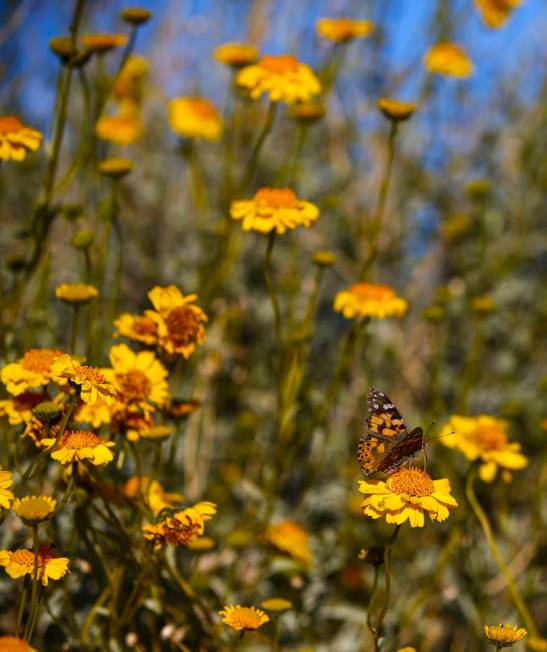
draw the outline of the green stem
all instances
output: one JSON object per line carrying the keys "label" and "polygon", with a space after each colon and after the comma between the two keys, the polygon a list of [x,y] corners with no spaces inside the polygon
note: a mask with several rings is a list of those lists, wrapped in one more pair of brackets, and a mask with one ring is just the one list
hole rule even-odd
{"label": "green stem", "polygon": [[32,588],[30,609],[24,634],[24,638],[27,642],[31,639],[37,617],[38,592],[39,572],[39,550],[38,527],[39,526],[35,525],[32,528],[32,533],[34,557],[32,579]]}
{"label": "green stem", "polygon": [[271,273],[271,260],[273,248],[275,243],[276,232],[273,228],[269,235],[263,263],[263,274],[266,286],[271,303],[274,315],[275,343],[277,356],[281,355],[282,346],[281,323],[281,315],[278,301],[273,284]]}
{"label": "green stem", "polygon": [[242,193],[246,191],[252,183],[255,175],[259,156],[263,145],[274,124],[277,106],[276,102],[270,102],[264,124],[262,129],[253,148],[247,167],[247,173],[244,178],[241,189]]}
{"label": "green stem", "polygon": [[385,590],[384,603],[376,624],[376,629],[378,636],[380,635],[383,623],[388,609],[391,590],[391,556],[393,544],[394,544],[401,526],[397,524],[390,541],[384,550],[384,563],[385,585]]}
{"label": "green stem", "polygon": [[70,353],[75,354],[76,350],[78,335],[80,316],[80,305],[75,303],[73,307],[72,324],[71,338],[70,345]]}
{"label": "green stem", "polygon": [[15,636],[19,637],[20,632],[21,628],[24,611],[25,606],[28,593],[28,588],[26,580],[24,583],[23,590],[19,607],[17,619],[16,624]]}
{"label": "green stem", "polygon": [[[379,566],[375,564],[374,569],[373,583],[368,607],[367,611],[366,624],[373,640],[373,652],[378,652],[377,638],[378,638],[376,629],[372,621],[373,608],[377,593],[379,576]],[[366,652],[369,646],[365,646],[365,652]]]}
{"label": "green stem", "polygon": [[478,501],[474,491],[474,481],[476,474],[476,467],[471,467],[467,476],[465,488],[466,497],[471,507],[481,526],[491,553],[505,579],[508,588],[514,603],[525,624],[526,627],[533,637],[538,637],[538,631],[530,613],[522,597],[507,565],[501,555],[497,546],[491,525],[485,512]]}

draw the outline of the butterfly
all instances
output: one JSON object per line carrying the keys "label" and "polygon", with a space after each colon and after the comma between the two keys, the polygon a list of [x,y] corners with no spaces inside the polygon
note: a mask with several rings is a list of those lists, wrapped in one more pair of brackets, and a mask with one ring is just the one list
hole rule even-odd
{"label": "butterfly", "polygon": [[417,452],[423,449],[424,435],[421,427],[415,428],[409,432],[401,415],[392,402],[385,394],[370,387],[367,397],[368,406],[367,431],[361,438],[358,448],[358,460],[363,471],[367,477],[377,472],[391,472],[415,456]]}

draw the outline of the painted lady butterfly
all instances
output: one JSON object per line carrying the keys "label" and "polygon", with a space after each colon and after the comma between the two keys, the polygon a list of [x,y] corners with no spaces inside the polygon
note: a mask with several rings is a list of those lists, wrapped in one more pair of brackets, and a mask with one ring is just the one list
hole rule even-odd
{"label": "painted lady butterfly", "polygon": [[358,460],[365,475],[369,476],[377,472],[391,472],[415,456],[417,452],[423,449],[423,433],[422,428],[418,427],[409,432],[401,415],[387,396],[380,391],[370,388],[367,395],[368,403],[367,432],[360,440],[358,450]]}

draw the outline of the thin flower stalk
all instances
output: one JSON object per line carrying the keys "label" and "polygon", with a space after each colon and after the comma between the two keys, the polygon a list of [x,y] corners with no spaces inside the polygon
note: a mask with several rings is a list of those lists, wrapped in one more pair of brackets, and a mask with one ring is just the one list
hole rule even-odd
{"label": "thin flower stalk", "polygon": [[254,179],[256,173],[259,156],[265,141],[271,130],[274,125],[277,107],[277,102],[270,101],[264,123],[261,131],[255,143],[248,163],[246,167],[247,172],[241,184],[240,193],[244,193],[251,185]]}

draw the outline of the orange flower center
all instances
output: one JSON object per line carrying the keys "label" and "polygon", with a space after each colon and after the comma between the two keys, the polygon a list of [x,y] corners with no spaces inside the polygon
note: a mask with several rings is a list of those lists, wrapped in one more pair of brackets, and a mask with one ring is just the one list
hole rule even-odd
{"label": "orange flower center", "polygon": [[34,564],[34,552],[27,550],[18,550],[12,553],[12,561],[20,565],[25,566],[29,568],[33,568]]}
{"label": "orange flower center", "polygon": [[151,318],[144,316],[146,317],[140,317],[136,319],[133,325],[133,330],[139,335],[155,335],[157,332],[157,326],[155,322]]}
{"label": "orange flower center", "polygon": [[130,400],[140,400],[145,399],[150,395],[151,386],[150,382],[145,373],[137,369],[133,369],[125,373],[120,373],[116,374],[117,383],[123,396]]}
{"label": "orange flower center", "polygon": [[503,450],[507,445],[507,438],[502,429],[494,425],[477,427],[468,437],[482,450],[492,451],[495,450]]}
{"label": "orange flower center", "polygon": [[17,117],[13,116],[7,116],[3,117],[0,117],[0,134],[6,134],[19,132],[23,129],[23,125],[21,121]]}
{"label": "orange flower center", "polygon": [[188,521],[186,524],[182,523],[175,528],[166,528],[163,532],[163,537],[166,543],[170,545],[184,545],[188,543],[198,535],[200,530],[200,524],[196,523],[192,521]]}
{"label": "orange flower center", "polygon": [[86,380],[96,384],[102,384],[106,382],[105,378],[101,372],[97,368],[84,365],[82,365],[77,368],[77,372],[80,377],[84,380]]}
{"label": "orange flower center", "polygon": [[356,283],[351,286],[348,291],[362,299],[380,301],[392,298],[395,294],[391,287],[384,285],[379,285],[361,282],[363,283]]}
{"label": "orange flower center", "polygon": [[29,652],[29,648],[27,644],[23,639],[11,636],[2,636],[0,639],[0,649],[4,652]]}
{"label": "orange flower center", "polygon": [[39,374],[44,374],[50,371],[51,364],[54,359],[62,354],[62,351],[51,349],[31,349],[24,354],[21,364],[21,366],[27,371]]}
{"label": "orange flower center", "polygon": [[395,493],[400,494],[405,494],[418,497],[428,496],[432,494],[434,490],[434,485],[432,479],[426,472],[416,468],[400,468],[389,477],[387,481],[388,488]]}
{"label": "orange flower center", "polygon": [[99,445],[102,441],[100,437],[94,433],[82,430],[80,431],[69,431],[63,434],[60,442],[60,446],[68,449],[77,450],[88,448],[94,448]]}
{"label": "orange flower center", "polygon": [[268,55],[261,58],[258,65],[269,72],[280,74],[295,72],[298,70],[298,61],[293,55]]}
{"label": "orange flower center", "polygon": [[263,622],[259,614],[249,607],[237,607],[228,614],[227,615],[227,619],[232,627],[239,629],[251,629],[253,630],[259,628],[263,623]]}
{"label": "orange flower center", "polygon": [[291,189],[285,188],[280,189],[262,188],[255,194],[254,198],[256,202],[263,203],[272,208],[287,208],[293,206],[297,202],[297,198],[295,194]]}
{"label": "orange flower center", "polygon": [[199,329],[200,321],[198,314],[190,306],[184,305],[176,307],[170,311],[166,318],[166,323],[170,339],[177,345],[187,345],[193,342],[196,338]]}
{"label": "orange flower center", "polygon": [[217,115],[215,108],[207,101],[203,99],[199,98],[192,98],[190,101],[190,105],[194,113],[199,117],[205,119],[215,119]]}

